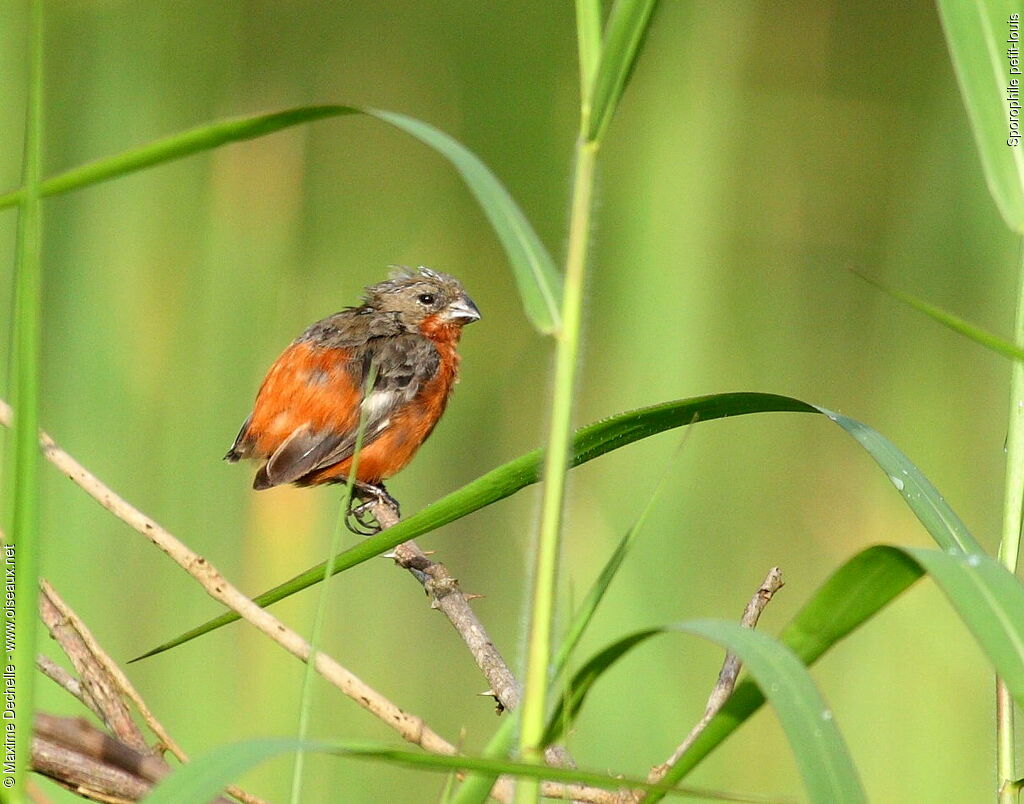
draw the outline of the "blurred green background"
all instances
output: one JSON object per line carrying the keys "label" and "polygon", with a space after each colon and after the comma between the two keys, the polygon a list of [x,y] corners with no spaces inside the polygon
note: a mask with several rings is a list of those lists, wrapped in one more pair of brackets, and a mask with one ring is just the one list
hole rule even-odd
{"label": "blurred green background", "polygon": [[[1009,364],[897,304],[849,273],[853,267],[1004,334],[1011,331],[1015,247],[986,191],[934,8],[928,3],[662,3],[601,157],[577,422],[668,399],[731,390],[775,391],[825,405],[866,421],[896,442],[942,491],[983,544],[994,550],[999,525]],[[464,334],[462,382],[435,436],[389,488],[410,512],[543,441],[552,343],[530,330],[497,239],[450,165],[415,141],[372,120],[343,117],[240,144],[45,202],[44,428],[112,487],[202,553],[243,589],[255,594],[324,558],[337,515],[338,490],[249,490],[252,468],[221,463],[270,361],[310,322],[356,301],[362,287],[384,277],[388,263],[426,264],[459,275],[485,316]],[[314,103],[360,103],[421,117],[464,142],[504,180],[558,260],[562,256],[578,98],[571,3],[247,2],[69,0],[47,4],[45,173],[55,172],[215,118]],[[885,476],[845,434],[822,418],[785,414],[715,422],[693,428],[642,539],[601,611],[580,658],[629,629],[697,616],[736,617],[770,566],[781,565],[788,583],[761,620],[774,633],[838,564],[873,542],[931,545]],[[993,782],[992,671],[937,591],[924,581],[822,660],[815,671],[874,801],[968,801],[988,799]],[[498,723],[472,660],[417,584],[383,559],[333,579],[324,650],[466,750],[479,750]],[[43,573],[122,661],[219,611],[172,562],[50,468],[44,469]],[[173,735],[192,754],[246,737],[295,733],[302,666],[246,627],[235,625],[129,669],[130,676]],[[722,656],[710,645],[682,637],[655,642],[629,657],[596,688],[568,744],[582,766],[641,775],[667,756],[701,713]],[[457,575],[507,659],[520,668],[529,546],[539,511],[536,487],[422,539]],[[667,465],[680,435],[669,433],[573,471],[562,577],[567,606],[579,598]],[[774,714],[764,710],[689,778],[700,786],[801,797],[804,791]],[[443,778],[338,759],[311,758],[305,798],[310,802],[435,801]],[[0,12],[0,186],[18,183],[26,54],[23,11],[6,3]],[[334,690],[318,682],[314,735],[396,741],[390,732]],[[292,765],[281,759],[240,781],[273,801],[286,798]],[[274,609],[289,624],[308,632],[316,593],[306,592]],[[44,682],[40,707],[80,715],[65,694]],[[16,213],[0,215],[2,253],[12,254]],[[11,259],[3,260],[0,309],[9,310]],[[46,783],[55,802],[72,799]]]}

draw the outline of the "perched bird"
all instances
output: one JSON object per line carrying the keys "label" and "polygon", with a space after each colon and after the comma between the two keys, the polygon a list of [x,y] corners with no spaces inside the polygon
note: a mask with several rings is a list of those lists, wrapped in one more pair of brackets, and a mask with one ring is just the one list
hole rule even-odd
{"label": "perched bird", "polygon": [[438,423],[457,380],[460,358],[456,350],[463,326],[481,318],[478,309],[454,277],[424,267],[398,269],[388,280],[366,288],[362,305],[345,309],[313,324],[289,346],[271,366],[256,397],[254,408],[224,459],[233,463],[244,458],[266,460],[254,476],[253,489],[260,490],[288,483],[304,486],[348,482],[362,412],[363,433],[353,497],[363,504],[350,506],[346,519],[351,530],[364,533],[380,530],[365,515],[368,501],[379,500],[398,507],[381,483],[405,467]]}

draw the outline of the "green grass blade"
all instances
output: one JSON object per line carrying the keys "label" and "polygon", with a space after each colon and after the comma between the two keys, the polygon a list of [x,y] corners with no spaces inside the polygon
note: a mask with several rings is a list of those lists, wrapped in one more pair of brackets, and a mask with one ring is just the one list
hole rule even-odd
{"label": "green grass blade", "polygon": [[891,287],[858,272],[854,271],[857,276],[891,296],[956,332],[997,353],[1014,360],[1024,360],[1024,349],[1007,340],[986,331],[955,315],[941,309],[913,295]]}
{"label": "green grass blade", "polygon": [[619,640],[601,651],[585,664],[572,680],[563,699],[565,708],[559,707],[551,718],[546,736],[549,743],[560,738],[563,725],[574,720],[590,690],[599,678],[624,655],[654,635],[678,632],[702,636],[716,642],[740,658],[774,708],[790,743],[811,802],[854,802],[867,801],[857,773],[844,742],[831,714],[801,660],[788,648],[764,633],[757,632],[730,621],[696,620],[685,623],[638,631]]}
{"label": "green grass blade", "polygon": [[903,551],[919,563],[936,583],[989,659],[1019,705],[1024,705],[1024,585],[1000,563],[987,556],[954,554],[918,548],[907,548]]}
{"label": "green grass blade", "polygon": [[[902,550],[886,546],[877,546],[866,549],[845,563],[820,587],[783,630],[779,638],[806,665],[811,665],[831,647],[868,620],[921,577],[925,570]],[[679,781],[761,707],[765,699],[755,682],[741,681],[721,710],[666,775],[665,780]],[[654,803],[662,797],[655,793],[647,801]]]}
{"label": "green grass blade", "polygon": [[[915,548],[876,546],[863,551],[841,567],[813,596],[781,634],[780,641],[789,646],[801,661],[811,665],[828,649],[891,602],[900,593],[927,572],[939,586],[1000,675],[1005,679],[1015,699],[1020,703],[1024,678],[1024,585],[997,561],[983,555],[968,555]],[[731,698],[665,778],[678,782],[764,703],[763,695],[747,680],[739,685]],[[653,802],[661,797],[653,793]]]}
{"label": "green grass blade", "polygon": [[748,671],[766,693],[788,738],[811,801],[826,804],[867,801],[855,767],[833,717],[803,664],[789,649],[767,635],[728,621],[700,620],[682,625],[680,630],[708,638],[739,657]]}
{"label": "green grass blade", "polygon": [[[724,417],[766,412],[820,412],[855,438],[875,459],[927,531],[941,548],[969,553],[984,553],[960,519],[914,464],[882,435],[860,422],[792,398],[769,394],[739,392],[675,401],[620,414],[577,430],[572,442],[572,463],[574,467],[641,439],[675,428]],[[385,531],[356,545],[333,559],[332,574],[352,568],[402,543],[456,520],[508,496],[538,481],[543,454],[539,449],[495,469]],[[253,599],[262,606],[267,606],[317,583],[323,577],[324,565],[319,564]],[[136,658],[153,656],[239,619],[235,612],[228,612],[192,629]]]}
{"label": "green grass blade", "polygon": [[668,480],[671,464],[681,450],[684,439],[653,489],[646,503],[633,523],[622,537],[603,567],[575,613],[571,621],[554,660],[554,676],[556,680],[564,671],[573,653],[593,619],[595,613],[640,533],[656,501],[661,494]]}
{"label": "green grass blade", "polygon": [[587,696],[598,679],[613,665],[636,646],[645,642],[651,637],[665,632],[667,627],[641,630],[620,639],[603,649],[586,661],[573,677],[566,687],[549,719],[543,738],[543,745],[547,747],[558,741],[575,720]]}
{"label": "green grass blade", "polygon": [[1017,13],[1019,22],[1024,22],[1019,3],[1012,0],[939,0],[938,6],[946,39],[982,162],[989,189],[1007,225],[1017,233],[1024,233],[1024,144],[1018,135],[1016,146],[1011,146],[1008,89],[1016,79],[1018,112],[1024,111],[1024,93],[1020,93],[1022,75],[1008,75],[1009,65],[1006,53],[1010,30],[1008,23],[1011,14]]}
{"label": "green grass blade", "polygon": [[601,0],[576,0],[577,43],[579,58],[581,97],[581,104],[584,120],[589,114],[594,80],[601,57],[601,31],[602,17]]}
{"label": "green grass blade", "polygon": [[450,136],[427,124],[413,118],[392,112],[364,109],[365,113],[396,126],[430,147],[449,160],[463,178],[489,220],[508,256],[526,313],[536,328],[543,333],[552,333],[560,328],[562,281],[554,262],[524,215],[505,188],[480,159]]}
{"label": "green grass blade", "polygon": [[42,211],[40,202],[41,144],[43,125],[43,0],[35,0],[31,3],[28,50],[30,64],[23,167],[24,192],[20,200],[16,239],[11,362],[13,400],[17,406],[10,472],[8,476],[11,531],[4,545],[4,565],[8,606],[13,602],[14,618],[11,631],[5,632],[6,653],[4,675],[13,676],[13,688],[5,687],[10,710],[5,708],[4,716],[12,715],[13,734],[5,730],[4,786],[15,803],[25,799],[33,726],[36,635],[38,619],[39,468],[38,420],[40,375]]}
{"label": "green grass blade", "polygon": [[[517,741],[518,719],[517,711],[513,710],[504,717],[501,724],[488,742],[482,756],[488,758],[506,758],[515,746]],[[462,784],[454,797],[453,804],[483,804],[489,799],[491,790],[498,777],[498,773],[488,774],[479,773],[469,776]]]}
{"label": "green grass blade", "polygon": [[[200,126],[106,158],[94,161],[47,179],[42,184],[42,196],[51,196],[80,189],[235,142],[257,138],[292,126],[337,116],[357,114],[363,110],[352,107],[330,105],[296,108],[269,114],[240,118],[234,118]],[[21,192],[17,190],[0,195],[0,209],[16,204]]]}
{"label": "green grass blade", "polygon": [[[42,195],[48,196],[79,189],[234,142],[256,138],[293,126],[333,117],[364,114],[396,127],[432,148],[453,165],[477,200],[503,246],[509,259],[527,315],[538,330],[547,334],[558,328],[561,292],[561,278],[550,256],[526,218],[506,189],[480,159],[453,138],[430,125],[402,114],[377,109],[335,105],[296,108],[270,114],[226,120],[198,127],[65,172],[42,182]],[[17,190],[0,195],[0,209],[19,203],[23,190]]]}
{"label": "green grass blade", "polygon": [[590,141],[600,141],[613,116],[632,71],[657,1],[653,0],[616,0],[611,10],[606,28],[600,62],[594,81],[591,112],[585,138]]}
{"label": "green grass blade", "polygon": [[665,785],[650,785],[645,781],[574,769],[553,768],[479,757],[437,755],[373,744],[326,741],[301,741],[294,738],[267,738],[233,743],[216,749],[195,759],[162,780],[146,798],[146,804],[173,804],[208,801],[245,772],[272,758],[299,750],[386,763],[402,767],[448,773],[456,769],[475,774],[481,772],[594,786],[614,790],[624,787],[652,790],[658,790],[663,794],[715,800],[738,801],[760,801],[764,799],[686,788],[671,788]]}
{"label": "green grass blade", "polygon": [[[682,449],[684,439],[634,522],[621,539],[600,572],[575,613],[555,658],[553,679],[560,678],[567,666],[573,652],[578,645],[612,582],[643,527],[650,512],[668,480],[672,463]],[[507,757],[515,742],[518,714],[511,711],[486,747],[483,756],[492,757]],[[488,797],[497,776],[472,776],[460,788],[455,799],[455,804],[482,804]]]}
{"label": "green grass blade", "polygon": [[[707,421],[723,417],[770,411],[816,412],[814,408],[794,399],[770,394],[732,393],[682,400],[624,413],[579,429],[574,436],[571,459],[573,467],[588,462],[610,451],[661,432],[697,421]],[[373,558],[405,541],[429,532],[511,495],[539,481],[544,450],[538,449],[493,470],[379,534],[363,541],[335,558],[331,573],[341,572]],[[323,576],[324,564],[319,564],[255,598],[260,605],[267,606],[317,583]],[[228,612],[140,656],[136,660],[155,655],[238,619],[234,612]]]}

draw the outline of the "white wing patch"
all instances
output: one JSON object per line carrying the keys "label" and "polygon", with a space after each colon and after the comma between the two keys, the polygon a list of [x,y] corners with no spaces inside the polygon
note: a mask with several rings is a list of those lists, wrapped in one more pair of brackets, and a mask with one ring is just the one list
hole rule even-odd
{"label": "white wing patch", "polygon": [[400,401],[404,401],[406,395],[403,391],[389,390],[374,390],[364,398],[361,404],[361,409],[368,428],[373,428],[377,421],[391,411]]}

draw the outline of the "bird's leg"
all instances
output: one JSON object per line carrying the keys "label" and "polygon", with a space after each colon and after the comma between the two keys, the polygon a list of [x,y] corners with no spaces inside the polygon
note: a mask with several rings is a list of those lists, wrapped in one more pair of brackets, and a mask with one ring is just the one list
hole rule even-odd
{"label": "bird's leg", "polygon": [[398,501],[388,493],[386,489],[382,483],[373,484],[356,481],[354,489],[358,496],[365,501],[364,504],[375,501],[384,505],[392,509],[396,516],[400,518],[400,506]]}
{"label": "bird's leg", "polygon": [[394,510],[395,514],[399,516],[399,503],[386,490],[382,484],[373,484],[356,481],[354,485],[353,492],[345,518],[346,526],[355,534],[365,536],[371,536],[379,533],[382,529],[372,510],[375,503],[383,504]]}

